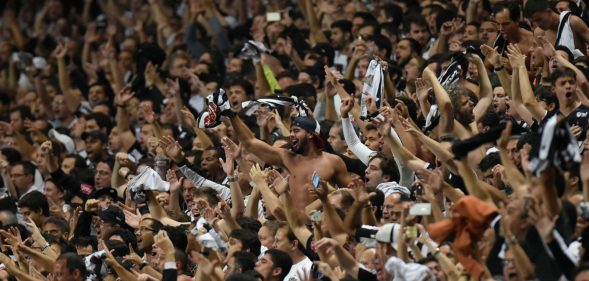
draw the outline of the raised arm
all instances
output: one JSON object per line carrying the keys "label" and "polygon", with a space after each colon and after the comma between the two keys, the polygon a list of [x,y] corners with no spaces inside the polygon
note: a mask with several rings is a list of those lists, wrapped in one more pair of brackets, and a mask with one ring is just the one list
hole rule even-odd
{"label": "raised arm", "polygon": [[281,205],[279,198],[274,193],[269,187],[266,182],[267,178],[267,174],[266,171],[261,170],[260,166],[257,164],[251,168],[250,173],[250,177],[256,186],[260,191],[269,212],[278,218],[284,218],[285,211]]}
{"label": "raised arm", "polygon": [[511,64],[513,68],[518,68],[518,75],[520,87],[520,91],[524,104],[529,111],[532,115],[535,120],[539,121],[543,119],[546,113],[546,112],[535,98],[531,84],[529,80],[528,73],[525,63],[525,57],[516,45],[509,44],[508,49],[508,56]]}
{"label": "raised arm", "polygon": [[60,43],[59,43],[54,52],[57,59],[58,69],[58,74],[60,86],[65,98],[66,105],[71,112],[75,112],[79,106],[80,100],[78,96],[71,94],[73,93],[69,79],[69,74],[67,71],[65,61],[65,56],[67,52],[67,47]]}
{"label": "raised arm", "polygon": [[476,197],[482,201],[492,205],[492,206],[496,206],[492,199],[490,194],[488,190],[480,186],[476,175],[472,169],[467,162],[466,158],[462,159],[455,162],[458,167],[459,175],[463,178],[467,191],[468,189],[468,194]]}
{"label": "raised arm", "polygon": [[509,157],[507,151],[507,145],[512,128],[512,123],[508,122],[506,127],[502,133],[500,138],[497,142],[498,147],[502,165],[503,165],[506,178],[513,189],[516,197],[522,197],[527,194],[527,181],[525,177]]}
{"label": "raised arm", "polygon": [[530,112],[525,106],[522,100],[522,97],[519,76],[519,68],[515,67],[512,71],[513,78],[511,80],[511,104],[515,109],[517,113],[527,124],[531,126],[534,122],[534,118]]}
{"label": "raised arm", "polygon": [[238,116],[233,116],[230,120],[236,134],[239,140],[244,146],[245,149],[252,152],[264,162],[272,165],[276,165],[283,166],[283,157],[286,156],[287,151],[279,148],[275,148],[264,142],[260,140],[256,139],[253,133],[246,125]]}
{"label": "raised arm", "polygon": [[430,69],[426,67],[423,72],[423,78],[427,80],[431,84],[434,91],[435,99],[440,111],[440,123],[439,125],[442,130],[441,135],[449,134],[453,132],[454,124],[454,115],[452,106],[451,101],[447,93],[437,79],[435,75]]}
{"label": "raised arm", "polygon": [[301,212],[297,211],[294,206],[292,197],[290,195],[288,185],[282,185],[275,189],[280,196],[280,200],[283,204],[286,218],[290,228],[301,243],[305,248],[308,244],[308,240],[312,237],[311,231],[306,227],[305,223],[305,219],[301,217]]}
{"label": "raised arm", "polygon": [[473,110],[475,117],[475,123],[479,120],[484,116],[492,102],[492,86],[488,75],[487,70],[482,60],[479,56],[475,54],[467,57],[470,62],[476,65],[479,77],[480,88],[479,95],[479,100]]}

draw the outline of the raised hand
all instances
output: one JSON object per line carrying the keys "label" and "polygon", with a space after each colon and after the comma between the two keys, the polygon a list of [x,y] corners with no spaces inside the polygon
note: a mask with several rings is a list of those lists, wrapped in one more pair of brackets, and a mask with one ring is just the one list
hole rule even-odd
{"label": "raised hand", "polygon": [[318,242],[313,243],[313,246],[318,249],[324,249],[327,253],[331,253],[333,252],[333,248],[339,245],[339,244],[336,239],[330,238],[323,238],[317,241]]}
{"label": "raised hand", "polygon": [[372,118],[371,121],[377,128],[382,137],[386,137],[391,135],[391,126],[390,121],[393,119],[391,118],[387,119],[389,120],[382,120],[379,118]]}
{"label": "raised hand", "polygon": [[180,111],[183,117],[183,122],[187,125],[191,127],[196,127],[196,120],[194,116],[186,106],[184,106]]}
{"label": "raised hand", "polygon": [[169,168],[166,174],[166,179],[170,184],[170,193],[176,192],[180,190],[181,186],[181,184],[184,178],[183,177],[179,179],[177,178],[176,173],[174,170],[170,169]]}
{"label": "raised hand", "polygon": [[131,86],[127,85],[124,88],[119,91],[116,95],[116,103],[119,105],[123,105],[127,104],[127,102],[133,98],[135,94],[135,92],[132,92]]}
{"label": "raised hand", "polygon": [[180,147],[179,143],[169,136],[165,136],[160,139],[159,144],[165,155],[176,163],[180,163],[183,161],[184,157],[184,153],[181,146]]}
{"label": "raised hand", "polygon": [[67,53],[67,47],[61,42],[59,42],[53,52],[53,55],[58,59],[64,59]]}
{"label": "raised hand", "polygon": [[547,58],[551,58],[555,56],[555,54],[556,54],[554,45],[549,42],[544,36],[541,36],[537,37],[539,45],[542,47],[542,54]]}
{"label": "raised hand", "polygon": [[316,189],[315,187],[315,192],[320,200],[323,202],[326,202],[329,193],[326,182],[322,180],[320,180],[319,184]]}
{"label": "raised hand", "polygon": [[145,103],[141,105],[140,108],[142,110],[145,121],[149,124],[153,124],[156,120],[156,116],[155,112],[154,112],[151,104],[149,103]]}
{"label": "raised hand", "polygon": [[485,57],[494,67],[498,67],[501,66],[501,62],[499,52],[498,54],[497,48],[492,48],[492,47],[485,44],[482,44],[480,48],[481,52]]}
{"label": "raised hand", "polygon": [[341,104],[340,111],[342,118],[347,118],[349,114],[349,112],[353,109],[355,100],[354,101],[354,97],[350,97],[350,98],[343,99]]}
{"label": "raised hand", "polygon": [[232,176],[234,173],[234,160],[231,154],[232,153],[227,154],[227,150],[224,146],[224,148],[226,152],[226,159],[219,158],[219,160],[222,166],[223,170],[227,176]]}
{"label": "raised hand", "polygon": [[158,247],[156,248],[162,249],[164,253],[170,254],[171,252],[172,254],[175,252],[175,248],[166,231],[162,230],[154,237],[154,245]]}
{"label": "raised hand", "polygon": [[507,47],[508,51],[508,55],[509,61],[513,68],[514,67],[525,66],[525,61],[526,57],[521,51],[517,45],[518,44],[509,44]]}
{"label": "raised hand", "polygon": [[9,227],[8,231],[4,230],[0,230],[0,234],[4,237],[4,242],[9,245],[13,246],[13,247],[22,242],[22,240],[20,232],[18,228],[14,227]]}
{"label": "raised hand", "polygon": [[273,182],[273,186],[275,190],[278,194],[282,194],[287,192],[289,189],[288,178],[289,180],[290,175],[285,178],[280,175],[276,176]]}
{"label": "raised hand", "polygon": [[429,91],[432,87],[431,88],[431,83],[427,80],[423,78],[417,78],[415,82],[416,89],[416,93],[419,99],[426,99],[428,95]]}
{"label": "raised hand", "polygon": [[129,254],[123,257],[124,260],[128,260],[137,265],[141,265],[143,263],[143,259],[137,254],[129,242],[128,246],[129,250]]}
{"label": "raised hand", "polygon": [[356,179],[351,182],[348,186],[348,188],[352,189],[354,191],[355,199],[356,200],[362,204],[366,204],[372,197],[376,196],[376,192],[372,192],[368,193],[367,190],[365,183],[360,179]]}
{"label": "raised hand", "polygon": [[202,270],[203,273],[209,276],[213,274],[215,267],[217,267],[219,262],[218,260],[212,260],[212,261],[205,257],[201,254],[195,251],[192,251],[190,256],[192,262],[199,265],[199,270]]}
{"label": "raised hand", "polygon": [[166,82],[168,93],[170,97],[175,97],[180,91],[180,87],[178,79],[174,80],[170,79],[167,79]]}
{"label": "raised hand", "polygon": [[255,164],[254,166],[253,164],[250,170],[250,178],[253,182],[257,184],[261,184],[266,183],[267,174],[266,171],[262,170],[259,165],[260,164]]}

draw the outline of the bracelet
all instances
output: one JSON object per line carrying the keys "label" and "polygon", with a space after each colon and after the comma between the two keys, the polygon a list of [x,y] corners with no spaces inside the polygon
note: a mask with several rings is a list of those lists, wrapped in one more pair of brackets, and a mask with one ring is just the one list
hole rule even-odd
{"label": "bracelet", "polygon": [[127,106],[124,104],[115,104],[116,107],[124,108]]}
{"label": "bracelet", "polygon": [[44,252],[50,245],[47,241],[41,248],[41,252]]}
{"label": "bracelet", "polygon": [[236,175],[232,175],[234,176],[227,176],[227,181],[231,183],[232,182],[236,182],[238,180],[238,176]]}
{"label": "bracelet", "polygon": [[140,270],[144,270],[142,269],[144,268],[149,265],[148,264],[147,262],[143,262],[139,267]]}
{"label": "bracelet", "polygon": [[499,67],[494,67],[494,72],[498,72],[504,69],[504,66],[502,65]]}

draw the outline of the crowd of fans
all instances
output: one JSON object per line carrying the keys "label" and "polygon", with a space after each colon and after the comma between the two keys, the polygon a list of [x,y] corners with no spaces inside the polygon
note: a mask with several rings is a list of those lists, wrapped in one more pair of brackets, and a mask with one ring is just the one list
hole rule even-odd
{"label": "crowd of fans", "polygon": [[195,280],[199,281],[418,280],[589,280],[589,27],[589,15],[585,1],[575,0],[142,0],[6,0],[0,2],[0,280],[38,281],[77,280]]}

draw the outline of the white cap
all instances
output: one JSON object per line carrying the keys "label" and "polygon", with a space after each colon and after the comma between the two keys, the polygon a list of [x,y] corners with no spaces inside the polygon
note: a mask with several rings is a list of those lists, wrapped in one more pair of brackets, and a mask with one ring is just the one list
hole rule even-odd
{"label": "white cap", "polygon": [[392,247],[396,250],[397,250],[397,242],[398,242],[401,229],[401,225],[397,223],[390,223],[384,225],[379,228],[376,234],[375,238],[378,242],[385,243],[390,243]]}
{"label": "white cap", "polygon": [[54,129],[49,130],[49,137],[55,139],[63,144],[69,154],[75,154],[76,152],[75,145],[73,139],[66,135],[58,132]]}

